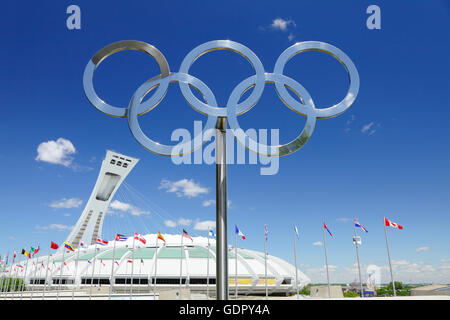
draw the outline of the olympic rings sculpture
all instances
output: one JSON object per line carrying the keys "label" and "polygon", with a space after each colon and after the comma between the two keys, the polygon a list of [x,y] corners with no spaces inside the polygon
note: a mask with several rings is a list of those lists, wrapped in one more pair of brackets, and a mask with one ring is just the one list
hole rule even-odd
{"label": "olympic rings sculpture", "polygon": [[[183,155],[173,149],[194,151],[210,139],[218,117],[226,117],[231,131],[236,139],[247,148],[253,152],[266,156],[283,156],[294,152],[301,148],[309,139],[314,131],[316,119],[332,118],[339,115],[347,110],[355,100],[359,90],[359,75],[355,66],[348,56],[341,50],[327,43],[314,41],[300,42],[288,47],[277,59],[273,73],[267,73],[258,57],[250,49],[239,43],[228,40],[218,40],[207,42],[198,46],[186,55],[178,72],[172,73],[164,56],[156,47],[144,42],[132,40],[126,40],[113,43],[105,47],[96,53],[87,64],[83,77],[83,83],[85,94],[92,105],[103,113],[113,117],[128,118],[128,125],[135,139],[146,149],[157,154],[169,156]],[[136,50],[146,53],[155,59],[160,69],[160,74],[144,82],[134,93],[127,108],[113,106],[105,102],[96,94],[93,84],[94,71],[104,59],[115,53],[124,50]],[[206,124],[201,132],[190,141],[182,145],[163,145],[149,138],[142,130],[138,121],[138,116],[148,112],[157,106],[163,99],[171,82],[177,82],[185,99],[192,108],[208,117]],[[349,76],[350,84],[346,95],[343,100],[332,106],[325,108],[316,108],[308,91],[299,83],[293,79],[284,75],[283,71],[287,62],[296,55],[305,51],[321,51],[334,57],[344,66]],[[244,114],[256,105],[263,92],[266,83],[274,83],[278,95],[284,104],[293,111],[307,118],[306,123],[301,133],[289,143],[280,145],[264,145],[255,141],[240,128],[237,116]],[[192,64],[202,55],[213,50],[229,50],[237,53],[248,59],[256,74],[240,82],[233,90],[225,107],[219,107],[213,93],[208,86],[199,79],[189,74],[189,70]],[[202,94],[205,101],[200,100],[191,92],[191,86]],[[254,89],[244,101],[239,102],[243,94],[252,87]],[[293,98],[288,92],[287,87],[299,97],[300,101]],[[153,95],[143,103],[144,97],[154,89]]]}

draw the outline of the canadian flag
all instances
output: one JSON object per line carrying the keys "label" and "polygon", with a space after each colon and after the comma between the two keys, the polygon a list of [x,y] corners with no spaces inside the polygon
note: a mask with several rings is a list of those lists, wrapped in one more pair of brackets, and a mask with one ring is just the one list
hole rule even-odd
{"label": "canadian flag", "polygon": [[384,218],[385,226],[388,226],[393,227],[398,229],[402,229],[404,228],[400,225],[387,219],[388,218]]}
{"label": "canadian flag", "polygon": [[134,235],[134,239],[141,241],[144,244],[146,244],[146,241],[144,237],[140,234],[135,232]]}

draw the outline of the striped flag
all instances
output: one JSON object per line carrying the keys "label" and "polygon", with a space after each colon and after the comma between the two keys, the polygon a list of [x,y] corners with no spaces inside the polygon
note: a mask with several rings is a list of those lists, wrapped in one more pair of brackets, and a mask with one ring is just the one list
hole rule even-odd
{"label": "striped flag", "polygon": [[368,233],[368,230],[364,227],[355,219],[354,218],[354,223],[356,227],[359,227],[367,233]]}
{"label": "striped flag", "polygon": [[240,236],[243,238],[241,239],[246,239],[245,235],[238,229],[237,225],[235,225],[235,233]]}
{"label": "striped flag", "polygon": [[103,245],[103,246],[108,244],[108,241],[104,240],[100,238],[97,238],[97,242],[95,243],[102,245]]}
{"label": "striped flag", "polygon": [[125,236],[120,234],[116,234],[115,240],[118,241],[125,241],[127,240],[127,236],[126,238]]}
{"label": "striped flag", "polygon": [[40,247],[39,245],[37,249],[34,249],[32,256],[33,256],[39,252],[40,248]]}
{"label": "striped flag", "polygon": [[192,237],[188,234],[186,230],[183,229],[182,232],[182,236],[188,238],[193,242],[193,241]]}
{"label": "striped flag", "polygon": [[298,229],[296,225],[294,225],[294,230],[296,234],[297,238],[299,238],[299,234]]}
{"label": "striped flag", "polygon": [[165,242],[166,242],[166,241],[159,231],[158,230],[157,238]]}
{"label": "striped flag", "polygon": [[66,248],[71,251],[75,251],[74,250],[71,244],[66,241],[64,243],[65,248]]}
{"label": "striped flag", "polygon": [[328,232],[330,235],[331,237],[332,235],[332,234],[325,223],[324,222],[324,227]]}
{"label": "striped flag", "polygon": [[209,231],[209,236],[214,238],[215,237],[215,233],[211,228]]}

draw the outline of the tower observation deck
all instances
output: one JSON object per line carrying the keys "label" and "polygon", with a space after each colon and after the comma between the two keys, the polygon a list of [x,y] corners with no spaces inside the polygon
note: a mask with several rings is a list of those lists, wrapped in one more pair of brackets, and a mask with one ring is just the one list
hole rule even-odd
{"label": "tower observation deck", "polygon": [[108,150],[102,164],[97,180],[90,197],[79,219],[66,240],[75,248],[79,247],[80,241],[87,245],[95,244],[97,239],[102,233],[102,228],[105,214],[113,197],[121,184],[137,163],[139,159],[134,158]]}

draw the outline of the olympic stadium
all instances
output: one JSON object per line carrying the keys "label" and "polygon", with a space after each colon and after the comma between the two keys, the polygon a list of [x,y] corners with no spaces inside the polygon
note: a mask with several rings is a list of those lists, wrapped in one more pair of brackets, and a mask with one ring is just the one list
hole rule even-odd
{"label": "olympic stadium", "polygon": [[[104,245],[97,244],[97,238],[101,238],[104,218],[110,202],[121,183],[139,160],[111,151],[107,151],[96,183],[90,198],[77,222],[65,241],[72,245],[73,250],[68,250],[61,244],[55,254],[19,261],[10,267],[10,275],[24,280],[28,291],[39,292],[73,291],[82,292],[107,292],[115,294],[133,293],[152,294],[156,295],[164,291],[187,289],[193,293],[206,293],[210,296],[215,296],[216,266],[216,248],[214,239],[200,236],[188,239],[180,235],[162,234],[165,241],[159,240],[157,234],[142,235],[144,240],[139,241],[132,236],[120,241],[113,240]],[[229,246],[228,259],[229,290],[231,296],[236,288],[239,295],[264,295],[267,287],[268,295],[286,295],[304,287],[310,280],[306,275],[289,263],[273,255],[267,255],[267,270],[264,253],[253,250]]]}

